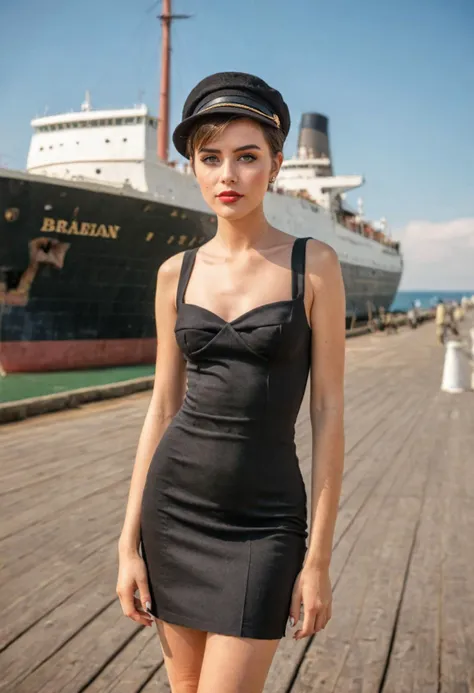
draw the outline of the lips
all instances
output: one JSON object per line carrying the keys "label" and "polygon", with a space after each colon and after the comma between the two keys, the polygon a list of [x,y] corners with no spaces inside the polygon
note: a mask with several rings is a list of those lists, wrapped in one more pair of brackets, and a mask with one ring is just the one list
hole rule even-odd
{"label": "lips", "polygon": [[236,202],[239,199],[244,196],[232,190],[228,190],[230,191],[225,191],[218,195],[218,198],[222,201],[226,203]]}

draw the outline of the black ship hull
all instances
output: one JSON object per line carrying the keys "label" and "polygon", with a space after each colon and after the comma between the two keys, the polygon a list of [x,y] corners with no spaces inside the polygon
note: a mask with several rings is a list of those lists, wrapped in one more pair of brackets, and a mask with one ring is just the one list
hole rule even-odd
{"label": "black ship hull", "polygon": [[[22,174],[0,175],[0,368],[7,372],[30,372],[153,363],[156,350],[154,314],[154,298],[157,269],[166,258],[175,253],[206,242],[216,231],[216,219],[213,215],[151,200],[144,195],[109,192],[58,181],[50,182]],[[365,316],[369,301],[375,306],[390,307],[399,282],[401,273],[377,270],[342,262],[349,315]]]}

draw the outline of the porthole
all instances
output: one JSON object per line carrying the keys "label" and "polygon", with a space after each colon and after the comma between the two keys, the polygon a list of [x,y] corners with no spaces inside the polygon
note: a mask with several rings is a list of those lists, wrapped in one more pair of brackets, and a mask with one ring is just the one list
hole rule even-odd
{"label": "porthole", "polygon": [[101,169],[99,168],[98,168],[95,170],[96,174],[100,174],[101,173]]}

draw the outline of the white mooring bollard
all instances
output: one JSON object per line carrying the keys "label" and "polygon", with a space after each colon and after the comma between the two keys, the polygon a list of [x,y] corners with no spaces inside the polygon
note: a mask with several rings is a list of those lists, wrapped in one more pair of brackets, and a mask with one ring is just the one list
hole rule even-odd
{"label": "white mooring bollard", "polygon": [[441,390],[450,393],[459,393],[471,389],[471,372],[469,361],[463,350],[462,344],[458,341],[451,340],[447,342],[446,349]]}

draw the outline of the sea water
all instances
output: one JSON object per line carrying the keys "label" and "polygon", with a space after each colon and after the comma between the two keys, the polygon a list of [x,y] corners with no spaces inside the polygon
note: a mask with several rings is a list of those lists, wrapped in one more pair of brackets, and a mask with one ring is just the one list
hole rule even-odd
{"label": "sea water", "polygon": [[455,301],[459,303],[464,295],[469,298],[474,295],[474,288],[464,291],[399,291],[396,296],[391,306],[390,311],[405,312],[410,309],[415,301],[419,307],[426,309],[432,308],[437,304],[439,299],[447,301]]}

